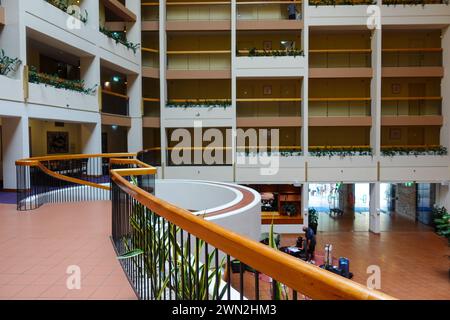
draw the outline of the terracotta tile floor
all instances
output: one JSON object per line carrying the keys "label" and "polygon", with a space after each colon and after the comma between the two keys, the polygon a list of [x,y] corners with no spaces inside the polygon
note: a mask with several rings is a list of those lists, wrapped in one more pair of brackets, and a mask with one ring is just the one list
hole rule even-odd
{"label": "terracotta tile floor", "polygon": [[[110,204],[105,201],[95,203],[85,203],[54,205],[46,205],[37,210],[25,213],[18,213],[14,205],[0,205],[0,299],[121,299],[137,299],[117,260],[109,238],[111,225],[110,216]],[[66,272],[68,267],[73,265],[79,266],[81,270],[81,290],[67,290],[66,282],[69,276]]]}
{"label": "terracotta tile floor", "polygon": [[[343,256],[350,259],[350,267],[354,275],[353,280],[366,285],[368,276],[366,270],[369,265],[378,265],[381,270],[381,291],[385,292],[400,299],[443,299],[450,300],[449,260],[445,256],[450,254],[449,248],[446,240],[436,235],[431,228],[411,221],[394,214],[390,216],[383,214],[381,218],[382,231],[379,236],[362,230],[368,230],[368,216],[361,214],[352,215],[348,214],[341,218],[331,218],[322,213],[319,218],[319,227],[317,252],[323,252],[324,245],[328,243],[333,244],[333,257],[339,257]],[[282,245],[294,245],[296,235],[287,235],[282,238]]]}

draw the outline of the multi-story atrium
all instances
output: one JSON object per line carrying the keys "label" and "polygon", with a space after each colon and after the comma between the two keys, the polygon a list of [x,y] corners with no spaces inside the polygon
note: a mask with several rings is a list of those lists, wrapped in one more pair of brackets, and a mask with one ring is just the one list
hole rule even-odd
{"label": "multi-story atrium", "polygon": [[0,0],[0,293],[0,300],[66,299],[223,300],[396,299],[450,299],[449,265],[450,207],[450,71],[450,7],[443,0],[279,0],[64,0]]}

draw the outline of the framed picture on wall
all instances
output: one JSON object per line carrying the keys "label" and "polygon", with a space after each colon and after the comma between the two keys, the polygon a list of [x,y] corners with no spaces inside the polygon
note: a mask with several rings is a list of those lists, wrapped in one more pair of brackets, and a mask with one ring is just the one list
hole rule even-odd
{"label": "framed picture on wall", "polygon": [[263,94],[266,95],[271,95],[272,93],[272,87],[271,85],[267,85],[263,87]]}
{"label": "framed picture on wall", "polygon": [[268,51],[272,50],[272,41],[264,41],[263,44],[263,49],[267,51]]}
{"label": "framed picture on wall", "polygon": [[391,90],[392,94],[400,94],[401,90],[401,85],[397,83],[393,83],[395,84],[392,84],[392,86]]}
{"label": "framed picture on wall", "polygon": [[400,140],[402,135],[401,133],[401,129],[399,128],[390,128],[389,132],[389,136],[390,140]]}
{"label": "framed picture on wall", "polygon": [[69,153],[69,133],[67,132],[47,132],[47,154],[62,154]]}

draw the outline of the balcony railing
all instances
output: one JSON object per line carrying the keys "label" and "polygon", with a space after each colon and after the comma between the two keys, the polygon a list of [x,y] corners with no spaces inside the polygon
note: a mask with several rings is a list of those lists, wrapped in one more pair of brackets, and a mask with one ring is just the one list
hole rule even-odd
{"label": "balcony railing", "polygon": [[72,16],[77,19],[84,23],[87,23],[88,19],[88,13],[85,9],[84,12],[79,8],[80,2],[81,1],[71,0],[44,0],[48,3],[52,5],[71,16]]}
{"label": "balcony railing", "polygon": [[371,67],[371,56],[372,50],[370,49],[313,49],[309,51],[310,55],[310,67],[315,68],[340,68]]}
{"label": "balcony railing", "polygon": [[167,9],[167,21],[210,21],[231,20],[231,1],[198,1],[186,2],[166,1]]}
{"label": "balcony railing", "polygon": [[158,98],[143,98],[143,115],[146,117],[160,117],[160,99]]}
{"label": "balcony railing", "polygon": [[[136,159],[134,154],[114,154],[110,155],[80,155],[45,157],[17,161],[18,185],[18,210],[33,209],[47,202],[56,202],[96,200],[106,200],[112,195],[112,240],[124,270],[140,300],[243,300],[248,298],[281,300],[288,299],[360,299],[383,300],[393,298],[295,258],[245,237],[241,236],[154,196],[156,169]],[[91,192],[89,197],[83,196],[86,188],[96,188],[108,198],[102,199]],[[91,183],[88,177],[93,175],[105,178]],[[270,282],[259,281],[261,274],[271,278]],[[233,275],[232,264],[237,266],[238,275]]]}
{"label": "balcony railing", "polygon": [[141,49],[142,53],[142,63],[144,67],[155,68],[159,68],[160,64],[159,55],[159,49],[143,48]]}
{"label": "balcony railing", "polygon": [[443,48],[387,48],[382,50],[383,55],[382,58],[382,63],[383,67],[409,67],[442,66],[442,56]]}
{"label": "balcony railing", "polygon": [[102,102],[101,104],[102,108],[101,112],[105,113],[124,116],[129,116],[129,97],[125,95],[116,93],[110,91],[102,90],[101,95],[102,93]]}
{"label": "balcony railing", "polygon": [[159,2],[142,2],[141,5],[141,9],[142,21],[159,21]]}
{"label": "balcony railing", "polygon": [[347,98],[309,98],[309,113],[310,117],[352,117],[371,116],[371,98]]}
{"label": "balcony railing", "polygon": [[416,156],[423,155],[440,156],[444,156],[448,154],[447,148],[440,145],[381,145],[381,154],[384,156]]}
{"label": "balcony railing", "polygon": [[[290,299],[294,300],[310,298],[315,299],[391,299],[391,297],[366,288],[351,281],[301,261],[250,239],[230,232],[226,229],[164,201],[144,190],[138,180],[134,183],[127,181],[132,176],[137,177],[147,174],[134,169],[123,171],[111,171],[112,179],[113,241],[119,254],[130,257],[122,263],[140,298],[146,300],[242,300],[252,297],[257,300],[262,299]],[[264,274],[274,280],[268,282],[261,282],[259,277]],[[238,262],[236,276],[232,271],[232,261]]]}
{"label": "balcony railing", "polygon": [[391,5],[421,5],[440,4],[449,4],[448,0],[382,0],[382,4],[390,6]]}
{"label": "balcony railing", "polygon": [[335,145],[331,146],[309,146],[309,152],[310,156],[317,157],[324,157],[337,156],[341,157],[352,156],[372,156],[372,148],[368,145]]}
{"label": "balcony railing", "polygon": [[240,57],[281,57],[286,56],[299,57],[303,57],[304,53],[302,49],[296,49],[298,48],[290,49],[269,50],[253,48],[251,49],[238,49],[237,52],[237,56]]}
{"label": "balcony railing", "polygon": [[442,103],[442,97],[387,97],[382,99],[382,115],[387,116],[418,116],[437,115],[441,115]]}
{"label": "balcony railing", "polygon": [[237,111],[238,117],[297,117],[301,116],[301,105],[302,99],[300,98],[237,98]]}
{"label": "balcony railing", "polygon": [[193,70],[205,70],[210,71],[227,70],[231,69],[231,50],[210,50],[192,51],[186,50],[188,51],[168,51],[168,70],[184,70],[188,71]]}
{"label": "balcony railing", "polygon": [[[246,20],[302,20],[302,1],[270,1],[237,1],[237,19],[245,21]],[[288,8],[291,7],[292,12],[296,11],[295,12],[295,16],[290,16]]]}

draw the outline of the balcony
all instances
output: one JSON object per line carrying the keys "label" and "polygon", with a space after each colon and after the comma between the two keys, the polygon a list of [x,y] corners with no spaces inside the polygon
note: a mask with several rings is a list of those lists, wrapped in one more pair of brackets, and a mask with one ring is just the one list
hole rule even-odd
{"label": "balcony", "polygon": [[188,30],[199,31],[227,31],[231,30],[231,1],[195,1],[191,2],[175,1],[166,1],[167,9],[167,23],[166,27],[168,31],[184,31]]}
{"label": "balcony", "polygon": [[371,98],[309,98],[309,125],[312,127],[322,127],[345,126],[372,126],[371,111]]}
{"label": "balcony", "polygon": [[382,73],[383,77],[444,77],[444,69],[442,63],[442,58],[443,48],[386,48],[382,50],[383,54],[383,66]]}
{"label": "balcony", "polygon": [[441,114],[442,104],[442,97],[405,97],[401,98],[382,98],[382,126],[431,126],[443,126],[443,118]]}
{"label": "balcony", "polygon": [[102,113],[115,114],[113,115],[128,116],[129,114],[129,97],[125,95],[109,91],[102,90],[102,110],[101,108]]}
{"label": "balcony", "polygon": [[[302,10],[302,1],[269,1],[237,1],[237,30],[298,30],[303,29]],[[288,7],[292,12],[292,16],[289,13]]]}
{"label": "balcony", "polygon": [[309,51],[310,53],[310,78],[370,78],[374,75],[371,66],[371,49],[314,49]]}
{"label": "balcony", "polygon": [[142,31],[158,31],[159,29],[159,2],[141,2],[141,13],[142,27]]}
{"label": "balcony", "polygon": [[226,79],[231,78],[231,50],[215,50],[193,51],[187,50],[185,51],[167,51],[168,59],[167,79]]}
{"label": "balcony", "polygon": [[121,1],[117,0],[102,0],[101,2],[103,3],[104,7],[108,9],[114,16],[119,18],[121,20],[119,21],[130,22],[135,23],[137,20],[137,16],[122,3]]}
{"label": "balcony", "polygon": [[362,26],[366,29],[367,21],[367,10],[370,5],[376,4],[376,1],[372,0],[309,0],[308,15],[308,22],[310,26],[334,26],[338,25],[341,26],[345,25],[350,26]]}

